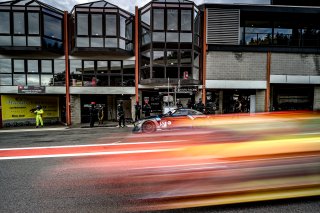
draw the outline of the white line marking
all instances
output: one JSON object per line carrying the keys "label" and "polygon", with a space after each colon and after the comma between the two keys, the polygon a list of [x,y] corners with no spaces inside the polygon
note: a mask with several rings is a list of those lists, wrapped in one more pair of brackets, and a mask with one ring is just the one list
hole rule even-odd
{"label": "white line marking", "polygon": [[70,130],[70,128],[62,127],[64,128],[45,128],[29,129],[21,129],[5,130],[0,130],[0,133],[7,133],[22,132],[29,132],[40,131],[38,132],[45,131],[51,131],[66,130]]}
{"label": "white line marking", "polygon": [[146,142],[142,142],[120,143],[120,141],[114,142],[115,143],[103,144],[97,144],[79,145],[75,145],[57,146],[37,147],[33,147],[15,148],[4,148],[0,149],[0,151],[20,150],[24,150],[41,149],[45,149],[64,148],[68,148],[93,147],[111,146],[116,145],[139,145],[148,144],[167,143],[172,143],[186,141],[184,140],[173,140],[169,141],[162,141]]}
{"label": "white line marking", "polygon": [[52,158],[71,157],[75,157],[90,156],[105,155],[109,155],[128,154],[133,154],[148,153],[163,152],[174,151],[179,149],[156,149],[154,150],[146,150],[128,151],[109,152],[100,152],[86,153],[68,154],[64,154],[46,155],[40,155],[26,156],[22,156],[4,157],[0,157],[0,160],[6,160],[23,159],[27,159],[46,158]]}

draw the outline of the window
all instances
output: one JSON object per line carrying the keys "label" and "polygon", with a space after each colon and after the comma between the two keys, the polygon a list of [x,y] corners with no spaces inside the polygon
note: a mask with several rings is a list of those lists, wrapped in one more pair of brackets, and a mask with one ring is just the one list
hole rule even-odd
{"label": "window", "polygon": [[166,35],[166,41],[169,42],[179,42],[179,33],[173,33],[167,32]]}
{"label": "window", "polygon": [[0,34],[10,34],[10,13],[8,12],[0,12],[0,21],[1,19],[0,26]]}
{"label": "window", "polygon": [[177,65],[178,63],[178,52],[176,51],[167,51],[167,65]]}
{"label": "window", "polygon": [[82,86],[82,61],[80,60],[70,60],[70,69],[71,85],[74,86]]}
{"label": "window", "polygon": [[192,62],[191,51],[187,51],[181,50],[181,59],[180,63],[184,65],[191,65]]}
{"label": "window", "polygon": [[153,29],[156,30],[164,30],[164,9],[154,9],[153,12]]}
{"label": "window", "polygon": [[267,45],[272,44],[272,30],[271,23],[267,22],[250,21],[246,21],[245,26],[246,24],[245,33],[245,43],[248,45]]}
{"label": "window", "polygon": [[20,60],[16,59],[15,61],[14,59],[14,65],[13,63],[14,67],[14,73],[24,73],[25,71],[25,67],[24,60]]}
{"label": "window", "polygon": [[181,10],[181,30],[186,31],[191,31],[191,29],[192,11],[190,10]]}
{"label": "window", "polygon": [[39,13],[28,13],[28,34],[31,35],[38,35],[39,33]]}
{"label": "window", "polygon": [[78,12],[77,17],[77,35],[89,35],[88,24],[88,14],[79,14]]}
{"label": "window", "polygon": [[102,14],[92,14],[91,17],[91,35],[96,36],[101,36],[102,34]]}
{"label": "window", "polygon": [[142,45],[145,45],[150,43],[151,41],[150,31],[148,29],[144,28],[142,28]]}
{"label": "window", "polygon": [[162,51],[153,51],[153,64],[165,65],[163,64],[165,64],[164,59],[164,52]]}
{"label": "window", "polygon": [[180,33],[180,42],[183,42],[181,43],[186,42],[191,43],[192,41],[192,33]]}
{"label": "window", "polygon": [[1,74],[0,77],[0,85],[12,85],[12,74]]}
{"label": "window", "polygon": [[105,41],[105,46],[111,48],[117,48],[118,46],[118,39],[116,38],[106,38]]}
{"label": "window", "polygon": [[111,61],[110,66],[111,73],[121,73],[121,62],[119,61]]}
{"label": "window", "polygon": [[65,65],[64,60],[54,60],[54,85],[57,86],[64,86],[65,84]]}
{"label": "window", "polygon": [[89,47],[89,38],[77,37],[77,47]]}
{"label": "window", "polygon": [[13,85],[26,85],[26,78],[25,74],[13,74]]}
{"label": "window", "polygon": [[194,54],[194,66],[200,67],[199,66],[199,53],[195,51]]}
{"label": "window", "polygon": [[141,66],[149,66],[150,64],[150,52],[148,51],[149,52],[144,52],[140,55],[142,56],[141,59]]}
{"label": "window", "polygon": [[112,14],[107,14],[105,18],[106,18],[106,35],[109,36],[117,36],[117,22],[116,20],[117,16]]}
{"label": "window", "polygon": [[39,72],[38,67],[38,60],[29,60],[27,61],[28,69],[28,73],[37,73]]}
{"label": "window", "polygon": [[0,46],[11,46],[11,36],[0,36]]}
{"label": "window", "polygon": [[176,67],[166,67],[166,78],[176,78],[180,77],[178,75],[178,68]]}
{"label": "window", "polygon": [[142,14],[141,18],[142,22],[143,22],[148,25],[150,25],[150,10],[148,10],[148,11],[143,14]]}
{"label": "window", "polygon": [[153,67],[152,70],[152,78],[165,78],[165,68],[163,67]]}
{"label": "window", "polygon": [[132,27],[132,25],[133,27],[132,22],[128,22],[130,23],[126,24],[126,33],[125,38],[131,41],[133,37],[132,33],[133,35]]}
{"label": "window", "polygon": [[153,32],[153,42],[165,42],[165,33],[161,32]]}
{"label": "window", "polygon": [[26,46],[26,37],[24,36],[14,36],[13,39],[13,45],[16,46]]}
{"label": "window", "polygon": [[103,42],[103,38],[96,38],[92,37],[91,40],[91,47],[104,47]]}
{"label": "window", "polygon": [[57,18],[46,15],[44,15],[44,35],[49,37],[61,40],[62,38],[62,20]]}
{"label": "window", "polygon": [[41,86],[51,86],[53,82],[53,78],[52,74],[50,75],[46,74],[42,74],[41,77]]}
{"label": "window", "polygon": [[24,13],[22,12],[15,12],[13,13],[14,29],[14,34],[21,34],[21,35],[25,34]]}
{"label": "window", "polygon": [[84,61],[84,65],[83,74],[93,74],[95,73],[94,62],[95,61]]}
{"label": "window", "polygon": [[97,61],[97,72],[101,74],[105,74],[103,73],[107,74],[108,72],[108,61]]}
{"label": "window", "polygon": [[125,38],[126,35],[125,34],[126,27],[125,23],[126,21],[125,17],[121,16],[120,17],[120,37]]}
{"label": "window", "polygon": [[148,67],[141,69],[141,78],[144,79],[150,79],[150,68]]}
{"label": "window", "polygon": [[42,60],[41,63],[41,72],[44,73],[52,73],[52,60]]}
{"label": "window", "polygon": [[178,30],[178,10],[174,9],[168,9],[167,12],[167,30],[171,31]]}
{"label": "window", "polygon": [[40,84],[39,74],[28,74],[27,77],[27,85],[35,86],[39,86]]}
{"label": "window", "polygon": [[12,72],[11,67],[11,59],[0,59],[0,73],[10,73]]}
{"label": "window", "polygon": [[128,60],[124,60],[126,61],[123,61],[123,74],[130,74],[134,75],[135,73],[135,61]]}

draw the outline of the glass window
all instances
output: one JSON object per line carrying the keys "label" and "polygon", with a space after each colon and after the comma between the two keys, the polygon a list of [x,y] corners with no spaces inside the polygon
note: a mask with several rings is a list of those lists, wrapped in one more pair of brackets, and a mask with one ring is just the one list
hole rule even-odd
{"label": "glass window", "polygon": [[39,13],[28,13],[28,34],[39,34]]}
{"label": "glass window", "polygon": [[153,51],[153,64],[158,64],[162,65],[165,64],[164,59],[164,51]]}
{"label": "glass window", "polygon": [[178,42],[179,40],[179,33],[166,33],[167,37],[166,35],[166,41],[169,42]]}
{"label": "glass window", "polygon": [[77,17],[77,35],[87,35],[89,34],[88,23],[88,14],[79,14],[78,12]]}
{"label": "glass window", "polygon": [[194,52],[194,66],[200,67],[199,66],[199,53],[198,52]]}
{"label": "glass window", "polygon": [[27,63],[28,69],[28,73],[37,73],[39,72],[38,65],[38,60],[28,60]]}
{"label": "glass window", "polygon": [[191,44],[192,40],[192,33],[180,33],[180,42],[190,42]]}
{"label": "glass window", "polygon": [[62,40],[62,20],[57,18],[51,17],[53,16],[44,15],[44,35],[49,37],[57,39]]}
{"label": "glass window", "polygon": [[120,76],[110,76],[110,86],[122,86],[122,77]]}
{"label": "glass window", "polygon": [[191,29],[192,11],[190,10],[181,10],[181,30],[190,31],[191,31]]}
{"label": "glass window", "polygon": [[103,38],[91,38],[91,47],[104,47],[103,42]]}
{"label": "glass window", "polygon": [[100,36],[102,35],[102,14],[92,14],[91,17],[91,35]]}
{"label": "glass window", "polygon": [[116,18],[117,16],[113,14],[107,14],[105,18],[106,18],[106,35],[109,36],[117,36],[117,26],[116,22],[117,24]]}
{"label": "glass window", "polygon": [[54,60],[54,85],[57,86],[64,86],[65,84],[65,64],[64,60]]}
{"label": "glass window", "polygon": [[165,78],[165,71],[164,67],[152,67],[152,78]]}
{"label": "glass window", "polygon": [[41,44],[40,37],[36,36],[28,36],[28,46],[35,46],[39,47]]}
{"label": "glass window", "polygon": [[183,64],[187,64],[191,65],[192,62],[191,51],[181,51],[181,59],[180,63]]}
{"label": "glass window", "polygon": [[88,75],[84,75],[83,78],[83,86],[89,87],[96,86],[97,84],[96,78],[95,75],[91,74],[86,74]]}
{"label": "glass window", "polygon": [[178,30],[178,10],[174,9],[168,9],[167,12],[167,30]]}
{"label": "glass window", "polygon": [[274,28],[274,32],[273,41],[275,45],[282,45],[286,46],[289,45],[291,37],[292,37],[292,29],[278,28]]}
{"label": "glass window", "polygon": [[119,61],[111,61],[110,63],[110,67],[111,73],[121,73],[121,62]]}
{"label": "glass window", "polygon": [[117,48],[118,46],[118,39],[116,38],[106,38],[105,41],[105,46],[111,48]]}
{"label": "glass window", "polygon": [[166,78],[177,78],[179,77],[178,72],[178,68],[176,67],[166,67]]}
{"label": "glass window", "polygon": [[192,76],[192,71],[191,73],[192,68],[190,67],[180,67],[180,78],[184,79],[185,75],[185,72],[188,77],[187,79],[193,79]]}
{"label": "glass window", "polygon": [[41,77],[41,86],[51,86],[53,83],[53,76],[51,75],[46,74],[42,74]]}
{"label": "glass window", "polygon": [[135,80],[134,76],[123,76],[123,81],[122,86],[135,86]]}
{"label": "glass window", "polygon": [[266,45],[271,44],[272,40],[272,24],[268,22],[258,21],[246,21],[245,26],[246,24],[245,33],[245,41],[247,45]]}
{"label": "glass window", "polygon": [[22,12],[14,12],[13,16],[14,24],[14,34],[25,34],[24,13]]}
{"label": "glass window", "polygon": [[153,26],[154,30],[164,30],[164,9],[154,9],[153,12],[154,13],[153,16]]}
{"label": "glass window", "polygon": [[89,47],[89,38],[77,37],[77,47]]}
{"label": "glass window", "polygon": [[0,33],[9,34],[10,32],[10,16],[9,14],[11,13],[7,12],[0,12],[0,21],[1,19],[0,26]]}
{"label": "glass window", "polygon": [[176,51],[167,51],[167,65],[177,65],[178,63],[178,52]]}
{"label": "glass window", "polygon": [[125,38],[131,41],[133,37],[132,34],[133,34],[132,25],[133,27],[132,22],[128,22],[130,23],[126,24],[126,37]]}
{"label": "glass window", "polygon": [[165,33],[159,32],[153,32],[153,42],[165,42]]}
{"label": "glass window", "polygon": [[55,40],[46,38],[42,38],[43,44],[42,42],[43,47],[57,49],[63,49],[62,42]]}
{"label": "glass window", "polygon": [[126,34],[125,36],[126,31],[125,33],[126,30],[126,27],[125,23],[126,21],[125,17],[121,16],[120,17],[120,37],[121,37],[125,38]]}
{"label": "glass window", "polygon": [[123,61],[123,74],[135,74],[135,61],[131,60],[127,60]]}
{"label": "glass window", "polygon": [[132,51],[133,49],[133,43],[131,42],[126,41],[126,50],[128,51]]}
{"label": "glass window", "polygon": [[126,45],[125,40],[121,39],[119,39],[119,48],[124,49],[126,49]]}
{"label": "glass window", "polygon": [[0,85],[12,85],[12,74],[1,74],[0,77]]}
{"label": "glass window", "polygon": [[26,85],[26,78],[25,74],[14,74],[13,77],[13,85]]}
{"label": "glass window", "polygon": [[199,13],[195,12],[194,15],[194,33],[199,35],[200,33],[200,17]]}
{"label": "glass window", "polygon": [[14,60],[14,73],[24,73],[25,71],[24,60]]}
{"label": "glass window", "polygon": [[11,36],[0,36],[0,46],[11,46]]}
{"label": "glass window", "polygon": [[199,68],[195,67],[193,67],[192,78],[196,80],[199,80]]}
{"label": "glass window", "polygon": [[149,44],[151,41],[150,31],[145,28],[142,28],[142,45]]}
{"label": "glass window", "polygon": [[0,73],[12,73],[11,66],[11,59],[0,59]]}
{"label": "glass window", "polygon": [[148,67],[141,69],[141,78],[144,79],[150,79],[150,68]]}
{"label": "glass window", "polygon": [[149,52],[144,52],[140,55],[142,56],[141,59],[141,66],[146,66],[150,65],[150,52],[148,51]]}
{"label": "glass window", "polygon": [[94,67],[94,61],[84,61],[84,68],[83,72],[84,70],[83,74],[93,74],[95,70]]}
{"label": "glass window", "polygon": [[148,11],[143,14],[142,14],[141,18],[142,22],[147,23],[145,24],[150,25],[150,10],[148,10]]}
{"label": "glass window", "polygon": [[109,86],[109,76],[107,75],[97,75],[97,85],[100,86]]}
{"label": "glass window", "polygon": [[70,73],[71,75],[76,74],[82,74],[82,61],[80,60],[70,60]]}
{"label": "glass window", "polygon": [[13,45],[16,46],[26,46],[26,37],[24,36],[14,36],[13,39]]}
{"label": "glass window", "polygon": [[44,73],[52,73],[52,60],[42,60],[41,63],[41,72]]}
{"label": "glass window", "polygon": [[40,85],[39,74],[28,74],[27,77],[27,85],[36,86]]}
{"label": "glass window", "polygon": [[97,72],[100,73],[108,73],[108,61],[97,61]]}

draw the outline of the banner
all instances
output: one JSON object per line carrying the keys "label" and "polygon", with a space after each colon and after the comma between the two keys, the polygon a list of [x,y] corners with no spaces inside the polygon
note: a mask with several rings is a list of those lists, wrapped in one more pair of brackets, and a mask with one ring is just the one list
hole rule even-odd
{"label": "banner", "polygon": [[36,108],[37,105],[41,105],[44,111],[43,118],[59,118],[59,98],[51,96],[37,96],[15,95],[1,95],[2,111],[2,115],[3,121],[8,120],[26,119],[35,118],[35,114],[29,111],[32,109]]}

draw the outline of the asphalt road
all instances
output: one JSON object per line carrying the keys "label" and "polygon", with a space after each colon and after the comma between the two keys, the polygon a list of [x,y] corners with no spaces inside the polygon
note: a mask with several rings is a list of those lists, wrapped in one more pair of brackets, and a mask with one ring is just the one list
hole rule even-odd
{"label": "asphalt road", "polygon": [[[28,159],[22,159],[0,160],[0,187],[1,191],[0,202],[0,212],[118,212],[121,204],[121,197],[114,197],[109,195],[105,190],[105,179],[108,175],[107,171],[98,173],[94,173],[87,171],[79,170],[78,163],[85,158],[87,162],[95,157],[86,157],[59,157]],[[0,149],[10,148],[33,147],[64,146],[116,143],[120,143],[131,134],[131,128],[92,128],[64,129],[60,128],[54,129],[48,129],[44,128],[36,131],[20,131],[4,132],[0,130]],[[257,212],[311,212],[320,212],[320,197],[292,199],[222,206],[185,209],[166,211],[167,212],[223,212],[227,213],[240,212],[250,213]]]}

